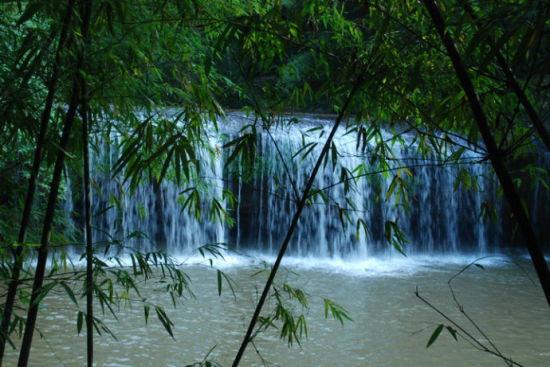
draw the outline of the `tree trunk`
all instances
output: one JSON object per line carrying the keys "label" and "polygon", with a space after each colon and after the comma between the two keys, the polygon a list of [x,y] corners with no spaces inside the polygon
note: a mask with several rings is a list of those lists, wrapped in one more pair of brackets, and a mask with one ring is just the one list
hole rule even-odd
{"label": "tree trunk", "polygon": [[47,86],[48,92],[46,97],[45,106],[41,116],[40,130],[38,135],[34,154],[32,167],[28,185],[18,238],[18,242],[19,246],[14,250],[14,261],[12,274],[12,278],[9,284],[5,303],[0,332],[0,366],[2,365],[7,337],[17,291],[22,264],[22,257],[26,233],[30,220],[34,197],[39,174],[43,148],[45,144],[45,140],[57,84],[59,77],[60,54],[65,45],[69,26],[74,5],[74,0],[70,0],[65,11],[63,18],[63,24],[57,48],[52,71],[52,75]]}
{"label": "tree trunk", "polygon": [[49,192],[48,202],[43,225],[41,240],[41,244],[38,250],[38,256],[35,273],[31,298],[25,326],[19,358],[18,366],[23,367],[27,366],[39,305],[38,298],[41,292],[45,271],[48,252],[48,245],[54,218],[55,207],[57,203],[58,192],[61,181],[61,176],[64,164],[65,152],[67,147],[75,117],[77,107],[78,103],[79,83],[75,81],[70,104],[65,119],[64,126]]}
{"label": "tree trunk", "polygon": [[422,0],[427,9],[443,43],[451,59],[458,78],[467,97],[479,130],[489,153],[489,157],[496,174],[501,184],[503,191],[508,203],[524,237],[525,243],[530,255],[548,303],[550,306],[550,273],[538,240],[534,232],[526,212],[523,206],[518,192],[505,166],[499,150],[491,133],[486,116],[479,101],[471,80],[459,54],[449,33],[445,31],[445,24],[440,11],[434,0]]}
{"label": "tree trunk", "polygon": [[[88,119],[88,108],[86,97],[84,97],[82,103],[82,114],[83,153],[84,169],[84,181],[85,203],[85,220],[86,242],[86,279],[85,283],[86,301],[87,357],[88,367],[93,367],[93,249],[92,234],[91,211],[90,184],[89,142]],[[86,89],[84,85],[82,89],[83,96],[86,96]]]}
{"label": "tree trunk", "polygon": [[[23,338],[18,364],[18,367],[26,367],[28,362],[37,315],[39,304],[39,297],[43,283],[46,264],[48,253],[48,247],[49,239],[53,223],[54,214],[65,156],[65,152],[70,138],[72,126],[74,122],[77,108],[82,99],[81,92],[85,82],[81,73],[85,55],[85,51],[89,36],[89,27],[91,11],[81,13],[81,33],[84,38],[84,43],[78,52],[78,56],[74,77],[72,96],[66,116],[58,153],[53,174],[43,226],[41,244],[38,250],[38,257],[35,274],[31,298]],[[83,5],[82,9],[90,9],[88,3]]]}
{"label": "tree trunk", "polygon": [[[90,176],[89,141],[89,116],[87,87],[83,75],[79,73],[81,89],[81,104],[83,151],[84,179],[85,205],[86,254],[86,279],[85,283],[86,301],[86,322],[87,344],[87,363],[88,367],[93,367],[93,352],[94,348],[93,341],[93,252],[91,207]],[[85,44],[83,52],[83,60],[86,60],[87,53],[87,46],[89,43],[89,27],[85,19],[89,22],[91,10],[91,0],[83,0],[81,6],[81,13],[84,20],[83,25],[83,36]]]}

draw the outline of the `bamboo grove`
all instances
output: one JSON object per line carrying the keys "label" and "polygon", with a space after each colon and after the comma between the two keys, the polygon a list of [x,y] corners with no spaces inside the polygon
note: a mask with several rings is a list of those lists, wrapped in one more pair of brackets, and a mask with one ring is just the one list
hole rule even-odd
{"label": "bamboo grove", "polygon": [[[490,162],[520,238],[530,255],[546,299],[550,302],[550,277],[540,241],[535,234],[522,195],[538,182],[548,185],[548,172],[536,165],[537,158],[549,153],[550,73],[550,3],[543,1],[407,1],[159,0],[137,1],[94,0],[36,1],[3,1],[0,5],[0,185],[1,297],[0,365],[6,349],[19,345],[19,367],[27,366],[41,301],[53,289],[61,289],[75,306],[83,298],[86,306],[75,315],[78,332],[87,332],[87,364],[93,365],[94,332],[111,332],[93,309],[111,312],[131,293],[141,295],[137,278],[157,282],[175,300],[192,296],[188,275],[161,249],[145,253],[126,247],[123,238],[104,243],[94,242],[90,196],[96,189],[90,179],[90,152],[99,148],[99,140],[110,142],[120,153],[112,174],[121,174],[128,185],[128,196],[143,182],[170,180],[183,183],[201,180],[197,151],[205,148],[214,156],[224,149],[228,157],[226,165],[253,168],[257,160],[256,133],[279,125],[281,116],[303,111],[333,113],[335,122],[305,186],[281,188],[293,195],[296,213],[264,289],[233,365],[238,366],[243,352],[256,333],[279,321],[288,327],[281,337],[291,343],[308,334],[303,316],[290,317],[283,306],[268,317],[262,317],[263,302],[274,298],[281,305],[280,293],[308,307],[303,292],[273,282],[302,210],[313,201],[327,202],[313,181],[319,167],[328,161],[337,166],[339,154],[332,139],[337,128],[342,127],[357,137],[358,150],[368,142],[376,142],[367,167],[342,167],[342,185],[350,185],[374,172],[388,175],[394,144],[404,144],[403,135],[412,136],[420,154],[441,164],[466,164],[465,152],[476,152],[479,163]],[[243,127],[235,139],[214,150],[207,143],[207,124],[223,125],[224,109],[241,109],[256,117],[253,124]],[[218,205],[204,206],[205,190],[182,190],[182,209],[198,214],[206,209],[214,221],[232,222],[231,212]],[[81,228],[70,228],[59,205],[69,185],[68,177],[76,177],[83,204]],[[140,296],[146,322],[152,310],[170,335],[174,326],[162,307]],[[407,181],[396,175],[388,191],[380,194],[382,200],[400,192],[396,205],[407,205]],[[387,244],[405,252],[405,240],[397,223],[386,223]],[[124,250],[132,260],[131,266],[106,264],[105,259]],[[350,319],[341,306],[324,300],[337,320]],[[197,244],[197,251],[206,256],[221,256],[219,247]],[[496,215],[495,203],[486,202],[479,216],[491,219]],[[475,178],[463,173],[456,184],[475,189]],[[232,192],[224,192],[214,203],[235,200]],[[218,271],[218,287],[232,282],[223,272]],[[85,262],[85,268],[70,264],[75,253]],[[381,129],[393,132],[392,139],[383,139]],[[305,145],[298,159],[313,151]],[[403,161],[404,176],[412,175]],[[166,118],[165,110],[175,111]]]}

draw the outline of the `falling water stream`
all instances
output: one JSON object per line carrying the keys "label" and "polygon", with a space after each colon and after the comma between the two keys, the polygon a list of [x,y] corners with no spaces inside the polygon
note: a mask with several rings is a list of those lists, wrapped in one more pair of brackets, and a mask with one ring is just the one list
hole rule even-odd
{"label": "falling water stream", "polygon": [[[426,344],[436,325],[450,323],[414,295],[418,286],[419,294],[486,345],[489,338],[503,354],[526,366],[550,366],[550,314],[528,260],[520,255],[506,255],[499,245],[503,232],[477,218],[485,201],[495,201],[496,191],[487,166],[473,163],[462,167],[477,180],[477,192],[453,185],[461,168],[418,158],[413,142],[391,148],[400,162],[408,162],[413,176],[407,179],[411,206],[395,205],[396,194],[385,195],[398,170],[391,166],[387,176],[380,174],[358,180],[347,193],[341,183],[343,165],[351,171],[368,160],[376,146],[367,145],[365,154],[358,152],[355,136],[342,129],[337,135],[338,165],[328,160],[316,178],[314,186],[322,191],[329,202],[314,201],[303,213],[277,281],[303,288],[309,295],[310,308],[306,313],[309,337],[290,347],[278,338],[278,329],[261,333],[245,355],[242,366],[360,366],[502,366],[504,361],[444,332],[428,350]],[[259,169],[244,180],[243,168],[234,163],[232,171],[224,168],[226,157],[220,148],[248,120],[243,114],[230,114],[221,135],[213,134],[207,147],[201,148],[201,176],[211,196],[221,198],[224,188],[232,191],[236,199],[233,208],[227,200],[221,203],[236,221],[232,227],[208,220],[206,213],[200,221],[181,207],[180,193],[186,188],[169,181],[139,186],[132,197],[122,194],[124,184],[110,177],[110,168],[118,153],[107,146],[95,159],[94,181],[100,190],[93,193],[95,220],[97,241],[106,240],[105,231],[122,240],[138,230],[185,264],[181,267],[191,278],[196,298],[188,298],[173,309],[169,297],[147,282],[142,294],[164,305],[175,326],[172,339],[152,315],[145,326],[142,306],[137,302],[117,311],[118,321],[107,313],[103,317],[118,339],[103,335],[96,338],[96,361],[98,366],[182,366],[201,360],[212,348],[209,359],[229,366],[241,341],[266,276],[257,274],[263,261],[272,262],[294,212],[293,187],[302,188],[326,137],[318,137],[320,130],[329,128],[331,121],[309,116],[300,117],[300,128],[288,127],[259,132],[257,148]],[[85,336],[76,334],[76,315],[85,305],[73,306],[62,293],[52,292],[44,301],[38,324],[42,337],[36,337],[29,364],[33,366],[83,366],[85,361]],[[237,282],[235,298],[227,288],[218,297],[216,273],[195,251],[205,243],[229,243],[237,252],[228,252],[225,261],[216,260],[213,267],[222,269]],[[385,242],[386,222],[397,223],[408,239],[405,257]],[[343,306],[354,321],[342,324],[324,315],[324,296]],[[480,259],[452,283],[460,305],[487,336],[481,335],[458,310],[446,282],[470,262]],[[305,159],[298,152],[303,143],[320,142]],[[131,237],[126,244],[146,250],[151,248],[148,241]],[[348,208],[349,222],[342,227],[340,208]],[[17,350],[6,353],[7,365],[15,364]],[[122,211],[108,208],[117,200]],[[361,219],[368,231],[357,225]],[[474,152],[465,158],[477,159]]]}
{"label": "falling water stream", "polygon": [[[212,133],[208,140],[208,146],[196,148],[200,161],[200,183],[193,179],[182,186],[165,179],[162,183],[147,182],[139,186],[132,196],[121,193],[129,188],[118,179],[111,179],[111,167],[119,155],[107,144],[95,161],[94,181],[100,189],[93,197],[94,212],[103,213],[96,217],[96,226],[102,229],[94,238],[108,240],[102,233],[109,233],[122,240],[138,230],[172,254],[191,253],[204,244],[216,242],[230,243],[240,250],[274,254],[281,242],[295,210],[296,192],[303,188],[319,154],[332,121],[303,115],[297,124],[272,127],[269,132],[258,128],[257,153],[257,169],[246,173],[238,162],[224,168],[229,153],[224,154],[223,144],[235,137],[240,128],[252,121],[243,114],[230,114],[218,133]],[[341,128],[336,135],[334,147],[315,180],[313,190],[323,194],[312,198],[311,204],[303,213],[289,249],[292,255],[315,257],[367,258],[371,255],[390,252],[385,236],[386,223],[396,223],[408,238],[410,244],[403,249],[408,254],[474,252],[480,254],[498,249],[498,230],[478,219],[483,201],[495,201],[496,192],[488,166],[484,163],[472,164],[481,156],[471,152],[464,153],[465,162],[461,167],[431,158],[419,158],[416,145],[409,136],[404,135],[404,146],[392,143],[386,172],[378,173],[381,169],[370,162],[377,147],[374,138],[363,150],[357,149],[356,134]],[[232,227],[209,220],[208,212],[211,198],[221,199],[223,190],[232,190],[236,199],[232,208],[227,200],[219,200],[237,223]],[[202,220],[196,220],[195,214],[181,208],[186,196],[181,194],[187,187],[203,187],[204,202]],[[397,188],[390,196],[385,194],[398,176],[405,181],[410,203],[405,209],[402,194],[396,206]],[[476,180],[476,190],[454,185],[462,170]],[[134,247],[147,248],[146,241],[134,238],[126,242]],[[120,203],[121,211],[105,209],[114,205],[113,197]],[[391,140],[391,134],[381,131],[380,140]],[[331,162],[333,154],[338,154],[336,163]],[[399,170],[399,164],[409,168]],[[311,148],[310,155],[303,156]]]}

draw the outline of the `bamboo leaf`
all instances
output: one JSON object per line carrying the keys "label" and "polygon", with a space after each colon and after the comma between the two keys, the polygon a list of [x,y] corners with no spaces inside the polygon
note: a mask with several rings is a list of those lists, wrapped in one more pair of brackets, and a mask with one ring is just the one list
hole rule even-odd
{"label": "bamboo leaf", "polygon": [[457,340],[457,331],[453,328],[449,326],[445,327],[455,340],[456,342]]}
{"label": "bamboo leaf", "polygon": [[444,325],[443,324],[439,324],[441,325],[438,325],[432,334],[426,346],[426,348],[428,348],[436,341],[440,334],[443,329]]}
{"label": "bamboo leaf", "polygon": [[52,281],[54,282],[49,283],[44,286],[40,288],[38,296],[37,296],[32,305],[33,306],[35,306],[39,304],[42,300],[49,292],[52,289],[58,284],[56,281]]}
{"label": "bamboo leaf", "polygon": [[155,311],[159,320],[165,329],[169,334],[172,337],[174,337],[172,327],[174,325],[170,319],[167,316],[164,310],[160,307],[159,306],[155,306]]}
{"label": "bamboo leaf", "polygon": [[78,305],[77,301],[73,292],[71,288],[63,281],[62,280],[59,284],[63,287],[65,291],[71,300],[75,305]]}

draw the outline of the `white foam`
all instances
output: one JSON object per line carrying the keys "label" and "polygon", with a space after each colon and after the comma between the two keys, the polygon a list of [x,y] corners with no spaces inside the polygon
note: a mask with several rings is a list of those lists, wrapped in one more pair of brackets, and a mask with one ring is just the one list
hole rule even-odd
{"label": "white foam", "polygon": [[[281,265],[296,270],[309,270],[344,274],[352,276],[380,277],[406,277],[422,271],[435,271],[444,270],[446,266],[452,265],[459,266],[465,266],[473,262],[480,264],[485,267],[493,267],[504,266],[509,263],[507,256],[500,254],[481,256],[474,254],[438,255],[433,256],[427,255],[416,255],[407,257],[401,256],[377,256],[359,260],[336,257],[307,257],[285,256]],[[270,265],[276,261],[276,256],[257,253],[248,256],[227,252],[220,258],[211,258],[213,267],[224,269],[235,267],[248,267],[260,265],[264,262]],[[175,256],[176,262],[188,265],[210,265],[210,259],[199,256]]]}

